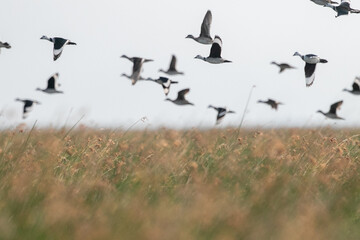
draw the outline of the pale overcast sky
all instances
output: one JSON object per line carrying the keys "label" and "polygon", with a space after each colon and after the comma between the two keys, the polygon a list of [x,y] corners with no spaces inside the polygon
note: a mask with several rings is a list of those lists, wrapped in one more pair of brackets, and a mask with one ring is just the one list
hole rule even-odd
{"label": "pale overcast sky", "polygon": [[[360,126],[360,97],[343,92],[342,88],[351,88],[354,77],[360,74],[359,62],[360,44],[360,15],[352,14],[338,18],[332,9],[319,6],[308,0],[247,1],[231,0],[223,1],[213,0],[181,1],[159,0],[104,0],[100,1],[88,0],[3,0],[0,9],[0,41],[7,41],[12,45],[12,49],[2,49],[0,56],[0,108],[3,112],[0,121],[1,126],[13,127],[21,123],[31,124],[38,120],[38,126],[60,126],[73,124],[85,114],[82,124],[97,127],[127,127],[143,116],[149,119],[145,127],[213,127],[217,112],[206,107],[210,104],[217,106],[225,106],[238,113],[226,116],[220,126],[238,126],[251,86],[256,85],[246,116],[244,125],[269,127],[288,126],[308,127],[329,125],[334,126]],[[195,106],[178,106],[166,101],[161,86],[151,82],[139,82],[133,87],[128,79],[119,76],[123,73],[131,74],[132,65],[128,60],[120,58],[121,54],[150,58],[155,60],[144,65],[142,76],[156,78],[164,75],[157,72],[161,68],[167,68],[172,54],[178,57],[178,70],[186,72],[184,76],[171,77],[180,83],[172,87],[168,98],[175,98],[178,90],[189,87],[192,91],[186,96]],[[211,36],[218,35],[223,39],[223,57],[234,62],[229,64],[213,65],[194,58],[198,54],[208,56],[211,45],[202,45],[190,39],[184,39],[189,34],[198,35],[203,17],[208,9],[212,10],[213,18]],[[314,85],[306,89],[303,68],[305,63],[298,57],[293,57],[295,50],[304,54],[312,53],[328,60],[328,64],[318,64]],[[52,43],[39,39],[42,35],[64,37],[76,42],[78,46],[66,46],[61,57],[55,63],[52,58]],[[38,87],[45,88],[47,79],[56,72],[60,73],[59,82],[64,95],[49,95],[34,90]],[[330,104],[343,99],[344,103],[338,114],[347,120],[343,121],[326,120],[317,110],[328,111]],[[14,101],[17,97],[35,99],[43,103],[34,108],[26,120],[22,120],[22,104]],[[285,103],[277,112],[262,104],[256,104],[257,100],[271,98]],[[269,65],[271,61],[286,62],[298,68],[279,75],[277,66]],[[353,8],[360,8],[360,1],[353,0]]]}

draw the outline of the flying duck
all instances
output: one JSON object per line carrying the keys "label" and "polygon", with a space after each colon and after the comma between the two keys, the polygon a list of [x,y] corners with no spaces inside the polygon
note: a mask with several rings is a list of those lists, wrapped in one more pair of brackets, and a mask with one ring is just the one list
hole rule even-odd
{"label": "flying duck", "polygon": [[171,84],[175,84],[179,83],[177,81],[173,81],[168,78],[164,77],[161,77],[157,79],[152,79],[150,78],[146,79],[146,80],[155,82],[161,85],[163,88],[165,95],[167,96],[170,90],[170,88]]}
{"label": "flying duck", "polygon": [[63,91],[59,91],[56,89],[57,85],[57,80],[59,76],[58,72],[57,74],[56,72],[54,75],[50,77],[47,83],[47,88],[43,89],[38,88],[35,90],[40,91],[50,94],[61,93],[63,93]]}
{"label": "flying duck", "polygon": [[194,105],[194,104],[189,102],[189,101],[185,99],[185,96],[188,92],[189,94],[190,89],[188,88],[186,89],[184,89],[178,92],[178,95],[176,99],[174,100],[172,100],[168,98],[164,99],[167,101],[170,101],[177,105]]}
{"label": "flying duck", "polygon": [[55,62],[59,57],[60,57],[65,46],[66,45],[78,45],[75,43],[70,41],[70,40],[58,37],[50,38],[47,37],[47,36],[43,36],[39,39],[46,40],[47,40],[53,43],[54,46],[53,51],[53,58]]}
{"label": "flying duck", "polygon": [[22,99],[17,98],[16,100],[15,98],[15,101],[19,101],[24,103],[23,112],[23,119],[25,119],[26,118],[28,114],[31,110],[34,104],[40,104],[40,102],[34,100]]}
{"label": "flying duck", "polygon": [[320,110],[316,111],[319,113],[321,113],[325,116],[329,118],[334,119],[345,120],[344,118],[338,117],[336,112],[340,107],[343,103],[343,101],[338,101],[340,102],[337,102],[331,105],[330,108],[329,112],[325,113]]}
{"label": "flying duck", "polygon": [[11,48],[10,44],[6,42],[1,42],[0,40],[0,51],[1,53],[1,48],[11,49],[9,48]]}
{"label": "flying duck", "polygon": [[276,101],[272,99],[268,99],[267,101],[258,100],[258,103],[262,103],[270,105],[272,109],[278,110],[278,105],[283,105],[283,103],[279,102]]}
{"label": "flying duck", "polygon": [[328,4],[337,4],[339,3],[329,0],[310,0],[316,4],[326,7]]}
{"label": "flying duck", "polygon": [[226,109],[228,108],[216,107],[215,107],[211,105],[209,105],[208,108],[212,108],[216,110],[218,112],[216,121],[216,125],[220,123],[223,119],[227,113],[235,113],[234,111],[228,110]]}
{"label": "flying duck", "polygon": [[294,69],[296,68],[286,63],[280,63],[280,64],[273,61],[273,62],[270,63],[273,64],[279,67],[280,69],[279,68],[279,73],[282,73],[284,70],[289,69]]}
{"label": "flying duck", "polygon": [[344,89],[342,90],[345,91],[349,92],[355,95],[360,95],[360,78],[358,77],[356,77],[354,81],[352,86],[352,90]]}
{"label": "flying duck", "polygon": [[154,61],[150,59],[146,59],[137,57],[133,57],[131,58],[125,55],[122,55],[121,58],[125,58],[127,59],[133,63],[133,67],[131,76],[130,77],[125,74],[121,75],[127,77],[132,80],[132,85],[135,85],[138,80],[146,80],[142,78],[141,79],[140,73],[141,75],[142,67],[143,63]]}
{"label": "flying duck", "polygon": [[231,63],[231,61],[223,59],[221,56],[222,46],[222,41],[220,37],[216,35],[213,42],[210,53],[209,57],[203,57],[199,55],[198,55],[194,58],[199,59],[214,64],[227,63]]}
{"label": "flying duck", "polygon": [[296,52],[295,52],[293,56],[298,56],[306,63],[305,66],[304,71],[305,69],[306,85],[308,87],[310,87],[313,83],[315,79],[315,74],[316,64],[319,63],[327,63],[328,61],[324,59],[319,58],[318,56],[313,54],[301,55],[300,53]]}
{"label": "flying duck", "polygon": [[202,44],[212,44],[213,40],[211,36],[210,35],[210,28],[212,21],[212,14],[210,10],[208,10],[203,20],[201,27],[201,32],[199,37],[194,37],[193,35],[189,35],[185,38],[190,38]]}
{"label": "flying duck", "polygon": [[348,15],[350,11],[350,13],[360,13],[360,10],[354,9],[353,10],[350,6],[350,0],[342,0],[340,5],[336,6],[333,5],[328,3],[326,6],[331,8],[335,11],[337,12],[337,16],[334,17],[338,17],[344,15]]}
{"label": "flying duck", "polygon": [[176,64],[177,60],[175,55],[172,55],[172,57],[170,65],[168,70],[166,71],[165,71],[162,69],[159,70],[159,72],[161,72],[165,73],[169,75],[182,75],[185,73],[177,71],[176,66]]}

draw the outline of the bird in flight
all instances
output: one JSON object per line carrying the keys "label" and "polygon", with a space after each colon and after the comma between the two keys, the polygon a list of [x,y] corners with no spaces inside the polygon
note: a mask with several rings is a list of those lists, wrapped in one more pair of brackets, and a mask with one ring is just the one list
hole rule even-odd
{"label": "bird in flight", "polygon": [[222,48],[222,41],[220,37],[216,35],[212,44],[211,50],[210,51],[210,55],[207,57],[203,57],[200,55],[198,55],[194,58],[199,59],[214,64],[227,63],[231,63],[231,61],[223,59],[221,56]]}
{"label": "bird in flight", "polygon": [[316,64],[319,63],[327,63],[328,61],[324,59],[322,59],[316,55],[312,54],[303,55],[299,54],[301,53],[295,52],[293,56],[298,56],[306,63],[305,66],[304,71],[305,69],[306,86],[309,87],[312,85],[315,79],[315,74]]}
{"label": "bird in flight", "polygon": [[335,6],[329,3],[325,6],[332,8],[338,14],[334,17],[339,17],[343,15],[348,15],[350,11],[350,13],[360,13],[360,10],[351,8],[350,5],[350,0],[342,0],[340,4],[341,5]]}
{"label": "bird in flight", "polygon": [[155,82],[161,85],[163,88],[165,95],[167,96],[170,90],[170,89],[171,84],[175,84],[179,83],[176,81],[172,81],[171,79],[164,77],[160,77],[157,79],[147,78],[146,80]]}
{"label": "bird in flight", "polygon": [[170,101],[177,105],[194,105],[194,104],[190,102],[186,99],[185,100],[185,95],[189,93],[190,89],[188,88],[186,89],[182,89],[184,90],[179,91],[176,99],[172,100],[168,98],[164,99],[167,101]]}
{"label": "bird in flight", "polygon": [[320,110],[317,111],[317,112],[322,114],[328,118],[333,119],[345,120],[345,119],[338,116],[337,114],[337,110],[340,109],[340,108],[343,103],[343,101],[339,101],[335,103],[330,106],[330,108],[329,112],[325,113]]}
{"label": "bird in flight", "polygon": [[212,14],[210,10],[208,10],[203,20],[201,27],[201,32],[199,37],[194,37],[193,35],[189,35],[185,38],[189,38],[194,40],[202,44],[212,44],[213,40],[210,34],[210,28],[212,21]]}
{"label": "bird in flight", "polygon": [[31,110],[34,104],[39,104],[41,103],[35,100],[23,99],[16,98],[18,99],[15,99],[15,101],[23,102],[24,106],[23,107],[23,119],[25,119],[28,115],[28,114]]}
{"label": "bird in flight", "polygon": [[271,106],[272,109],[277,110],[278,110],[278,105],[283,105],[283,103],[279,102],[276,101],[272,99],[268,99],[267,101],[259,100],[258,99],[258,103],[262,103],[267,104],[270,106]]}
{"label": "bird in flight", "polygon": [[275,63],[274,61],[270,63],[279,67],[279,73],[281,73],[287,69],[294,69],[296,68],[286,63],[280,63],[280,64],[276,62]]}
{"label": "bird in flight", "polygon": [[61,55],[63,50],[66,45],[77,45],[77,44],[67,39],[62,38],[58,37],[50,38],[46,36],[43,36],[39,39],[46,40],[47,40],[53,43],[53,60],[56,61]]}
{"label": "bird in flight", "polygon": [[57,88],[57,80],[60,74],[56,73],[55,74],[51,76],[48,80],[47,84],[47,88],[43,89],[38,88],[35,90],[40,91],[50,94],[61,93],[63,93],[63,91],[59,91],[55,88]]}
{"label": "bird in flight", "polygon": [[1,42],[0,40],[0,51],[1,53],[1,48],[11,49],[9,48],[11,48],[11,45],[10,44],[6,42]]}
{"label": "bird in flight", "polygon": [[138,80],[146,80],[140,76],[140,75],[142,71],[143,63],[150,62],[154,61],[152,59],[148,59],[137,57],[131,57],[131,58],[125,55],[122,55],[121,58],[125,58],[132,62],[133,64],[132,72],[131,76],[127,76],[126,74],[121,75],[127,77],[132,81],[132,85],[135,85]]}
{"label": "bird in flight", "polygon": [[345,91],[346,91],[355,95],[360,95],[360,78],[358,77],[356,77],[352,85],[352,90],[344,89],[342,90]]}
{"label": "bird in flight", "polygon": [[220,123],[224,118],[226,114],[231,113],[236,113],[233,111],[229,110],[226,108],[219,107],[215,107],[211,105],[209,105],[208,108],[212,108],[218,112],[216,120],[216,125]]}
{"label": "bird in flight", "polygon": [[159,72],[161,72],[165,73],[169,75],[182,75],[185,73],[177,71],[176,66],[177,59],[175,55],[172,55],[172,57],[171,62],[169,67],[166,71],[162,69],[159,70]]}

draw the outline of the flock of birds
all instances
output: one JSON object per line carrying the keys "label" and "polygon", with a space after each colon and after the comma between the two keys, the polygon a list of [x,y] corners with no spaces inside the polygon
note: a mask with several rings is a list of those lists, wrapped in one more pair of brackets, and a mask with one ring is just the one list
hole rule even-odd
{"label": "flock of birds", "polygon": [[[221,55],[222,49],[222,40],[217,34],[213,39],[210,34],[210,28],[212,21],[212,12],[208,10],[202,22],[200,35],[197,38],[190,34],[186,38],[192,39],[200,44],[211,45],[209,57],[205,57],[198,55],[194,58],[202,60],[211,64],[216,64],[231,63],[231,61],[223,58]],[[179,83],[161,75],[158,79],[144,78],[141,75],[144,63],[151,62],[154,60],[137,57],[129,57],[123,54],[121,57],[129,60],[132,64],[132,72],[130,76],[124,73],[120,75],[131,80],[133,86],[139,81],[151,81],[161,85],[166,97],[169,94],[171,85]],[[328,61],[313,54],[302,55],[296,51],[293,56],[298,56],[306,63],[304,68],[305,74],[306,86],[309,87],[314,83],[316,66],[319,63],[327,63]],[[342,0],[340,4],[330,0],[310,0],[319,5],[330,8],[337,12],[337,17],[351,13],[360,13],[360,10],[350,8],[350,0]],[[77,45],[68,39],[58,37],[50,38],[44,35],[39,39],[50,41],[53,45],[53,60],[56,61],[61,55],[66,45]],[[56,88],[60,85],[56,83],[60,75],[56,73],[49,78],[45,89],[37,88],[36,90],[49,94],[60,94],[64,93]],[[189,93],[190,88],[179,90],[176,99],[164,99],[178,105],[195,105],[188,101],[185,96]],[[345,119],[337,116],[337,111],[343,103],[343,101],[338,101],[330,106],[329,112],[317,111],[330,119]],[[166,70],[161,69],[158,71],[170,76],[183,75],[184,73],[177,70],[176,65],[177,60],[174,54],[172,57],[169,68]],[[35,100],[17,98],[15,100],[23,103],[23,118],[26,118],[33,105],[41,103]],[[210,104],[208,107],[217,111],[216,124],[219,124],[226,114],[236,113],[224,107],[217,107]],[[351,90],[345,89],[343,90],[356,95],[360,95],[360,78],[356,76]],[[269,105],[272,109],[277,110],[282,103],[272,99],[268,99],[267,101],[259,100],[258,103],[263,103]],[[282,63],[270,62],[279,67],[279,74],[287,70],[296,68],[286,63]],[[6,42],[0,42],[0,48],[11,49],[10,44]]]}

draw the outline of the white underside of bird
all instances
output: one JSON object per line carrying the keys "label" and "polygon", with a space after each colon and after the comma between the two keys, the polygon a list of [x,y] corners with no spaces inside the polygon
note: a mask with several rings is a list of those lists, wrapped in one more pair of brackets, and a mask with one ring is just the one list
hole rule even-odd
{"label": "white underside of bird", "polygon": [[195,40],[200,43],[208,45],[206,44],[212,44],[213,42],[214,41],[210,38],[206,38],[201,37],[197,38]]}
{"label": "white underside of bird", "polygon": [[53,52],[54,56],[57,56],[62,53],[62,52],[64,48],[70,41],[71,40],[67,40],[64,44],[60,49],[53,49]]}
{"label": "white underside of bird", "polygon": [[205,61],[213,64],[217,64],[224,63],[225,61],[224,59],[220,58],[214,58],[209,57],[205,58]]}
{"label": "white underside of bird", "polygon": [[59,93],[63,93],[64,92],[53,89],[45,89],[41,91],[43,91],[43,92],[51,94]]}

